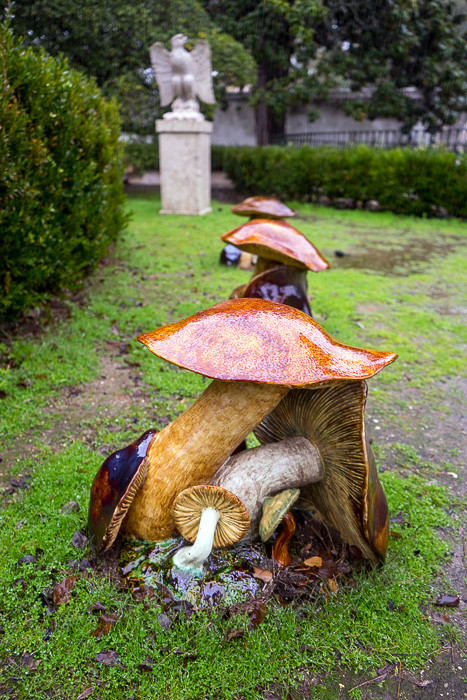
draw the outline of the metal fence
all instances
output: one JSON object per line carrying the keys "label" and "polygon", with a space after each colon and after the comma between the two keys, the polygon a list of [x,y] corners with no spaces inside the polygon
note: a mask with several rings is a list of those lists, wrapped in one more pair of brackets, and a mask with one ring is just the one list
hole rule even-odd
{"label": "metal fence", "polygon": [[410,147],[443,147],[449,150],[459,152],[467,151],[467,128],[447,128],[433,136],[422,129],[415,129],[407,134],[398,129],[380,130],[365,130],[325,131],[278,135],[273,142],[279,145],[299,145],[308,144],[314,146],[326,145],[336,147],[344,147],[355,144],[364,144],[381,148]]}

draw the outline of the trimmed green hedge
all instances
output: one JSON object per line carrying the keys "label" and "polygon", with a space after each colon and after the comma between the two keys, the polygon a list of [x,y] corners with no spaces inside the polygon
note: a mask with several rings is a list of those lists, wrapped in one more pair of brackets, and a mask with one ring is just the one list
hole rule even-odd
{"label": "trimmed green hedge", "polygon": [[372,200],[376,200],[382,209],[402,214],[433,216],[447,213],[452,216],[467,217],[467,156],[436,149],[401,149],[385,150],[361,145],[345,148],[315,147],[305,146],[299,147],[243,147],[227,148],[223,160],[225,170],[238,191],[246,195],[275,196],[285,200],[317,201],[324,196],[337,204],[345,198],[360,202],[363,207]]}
{"label": "trimmed green hedge", "polygon": [[123,182],[123,148],[119,141],[118,105],[105,101],[95,83],[70,68],[65,60],[56,60],[39,51],[25,49],[9,29],[3,26],[0,30],[0,56],[3,87],[0,100],[0,318],[11,318],[51,294],[72,284],[96,265],[110,241],[114,240],[125,225]]}
{"label": "trimmed green hedge", "polygon": [[[159,152],[157,136],[152,143],[132,142],[125,143],[125,164],[128,172],[139,174],[149,170],[159,170]],[[213,145],[211,148],[211,171],[220,171],[224,170],[224,157],[228,149],[226,146],[217,146]]]}

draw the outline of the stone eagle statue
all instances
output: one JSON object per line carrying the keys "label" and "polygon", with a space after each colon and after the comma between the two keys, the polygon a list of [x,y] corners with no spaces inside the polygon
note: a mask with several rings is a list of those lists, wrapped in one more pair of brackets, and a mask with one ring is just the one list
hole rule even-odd
{"label": "stone eagle statue", "polygon": [[199,111],[199,105],[195,97],[208,104],[215,104],[211,72],[211,54],[209,44],[205,41],[198,41],[190,53],[184,48],[188,38],[182,34],[178,34],[171,38],[171,52],[167,50],[161,42],[157,42],[152,45],[149,52],[152,66],[155,72],[160,94],[160,100],[163,107],[169,105],[173,100],[172,112],[164,114],[164,118],[194,118],[200,120],[205,118]]}

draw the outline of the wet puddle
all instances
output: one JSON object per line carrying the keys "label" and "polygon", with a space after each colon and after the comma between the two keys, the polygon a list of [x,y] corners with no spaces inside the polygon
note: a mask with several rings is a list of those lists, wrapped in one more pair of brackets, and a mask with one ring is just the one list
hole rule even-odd
{"label": "wet puddle", "polygon": [[361,250],[357,251],[353,246],[346,250],[335,250],[331,267],[338,268],[370,270],[384,275],[405,276],[423,271],[430,262],[442,258],[455,251],[460,246],[466,246],[466,240],[461,237],[447,236],[442,237],[438,235],[435,241],[430,241],[425,239],[411,238],[404,240],[401,244],[385,246],[379,241],[369,240],[360,242]]}

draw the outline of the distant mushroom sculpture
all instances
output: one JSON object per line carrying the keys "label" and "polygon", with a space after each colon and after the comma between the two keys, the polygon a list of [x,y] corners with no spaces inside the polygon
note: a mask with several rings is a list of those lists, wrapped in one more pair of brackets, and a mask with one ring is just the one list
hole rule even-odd
{"label": "distant mushroom sculpture", "polygon": [[181,321],[142,335],[138,338],[155,354],[177,365],[215,379],[192,406],[152,438],[147,451],[148,471],[144,484],[137,493],[122,523],[122,530],[127,536],[159,541],[174,535],[174,525],[170,513],[171,505],[178,494],[187,487],[209,482],[239,444],[274,408],[292,388],[315,386],[322,383],[360,380],[373,376],[396,358],[394,353],[352,348],[336,341],[309,317],[294,308],[262,299],[237,299],[224,302]]}
{"label": "distant mushroom sculpture", "polygon": [[302,269],[317,272],[329,268],[330,264],[303,234],[285,221],[265,219],[252,219],[244,224],[222,235],[222,240],[250,253],[258,256],[258,258],[253,276],[279,264],[283,264]]}
{"label": "distant mushroom sculpture", "polygon": [[296,217],[296,212],[276,198],[263,196],[251,196],[231,208],[232,213],[243,216],[247,216],[251,218],[258,218],[281,219]]}
{"label": "distant mushroom sculpture", "polygon": [[292,390],[255,430],[255,434],[261,443],[268,444],[287,439],[294,435],[306,436],[318,451],[322,459],[323,479],[300,487],[300,498],[296,506],[317,511],[327,522],[338,530],[346,541],[358,547],[366,558],[375,561],[384,559],[388,540],[388,509],[383,489],[379,481],[371,448],[365,436],[364,414],[367,392],[365,381],[344,381],[333,385],[306,390]]}
{"label": "distant mushroom sculpture", "polygon": [[[231,208],[232,213],[242,216],[247,216],[251,219],[282,219],[294,217],[297,213],[276,198],[261,196],[254,196],[246,199]],[[248,265],[241,266],[241,254],[249,256],[254,258],[253,254],[239,248],[231,243],[227,243],[222,252],[221,251],[220,262],[229,265],[236,265],[245,269],[249,269]]]}

